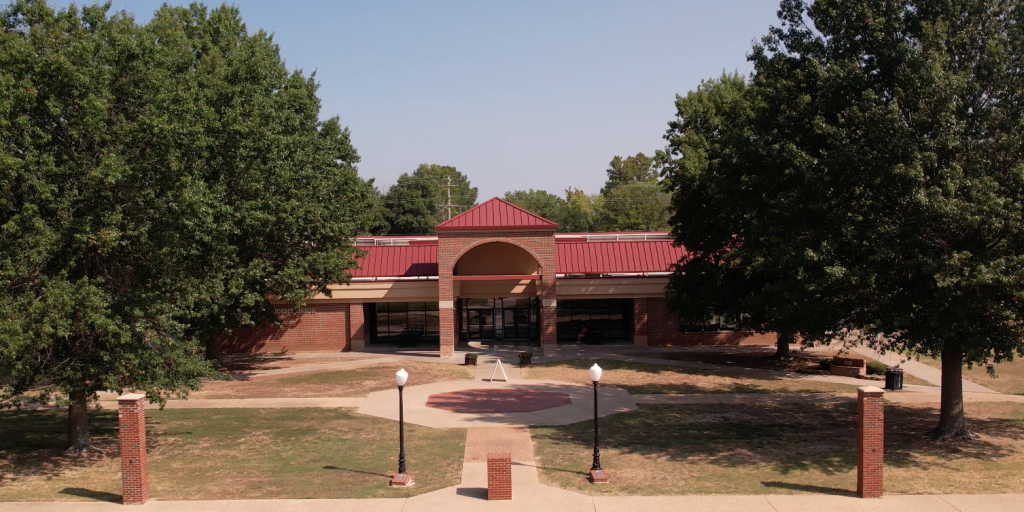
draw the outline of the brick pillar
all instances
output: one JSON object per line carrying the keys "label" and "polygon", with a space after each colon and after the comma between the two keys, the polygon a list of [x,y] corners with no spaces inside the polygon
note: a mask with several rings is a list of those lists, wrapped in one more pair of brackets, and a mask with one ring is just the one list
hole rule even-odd
{"label": "brick pillar", "polygon": [[540,325],[541,351],[543,355],[554,355],[557,351],[557,296],[555,278],[553,273],[549,272],[541,275],[542,297],[542,305],[540,315]]}
{"label": "brick pillar", "polygon": [[146,448],[145,405],[145,394],[126,394],[118,398],[119,440],[122,471],[122,503],[127,505],[132,504],[144,504],[148,499],[148,470]]}
{"label": "brick pillar", "polygon": [[648,347],[648,323],[647,298],[635,298],[633,301],[633,337],[634,345]]}
{"label": "brick pillar", "polygon": [[349,346],[351,351],[361,351],[365,350],[366,343],[365,320],[364,305],[361,303],[349,303],[348,320],[348,336]]}
{"label": "brick pillar", "polygon": [[487,500],[512,500],[511,453],[487,453],[487,473],[488,477]]}
{"label": "brick pillar", "polygon": [[873,386],[858,387],[858,429],[857,448],[858,470],[858,494],[863,498],[881,498],[883,493],[883,462],[884,440],[884,391]]}

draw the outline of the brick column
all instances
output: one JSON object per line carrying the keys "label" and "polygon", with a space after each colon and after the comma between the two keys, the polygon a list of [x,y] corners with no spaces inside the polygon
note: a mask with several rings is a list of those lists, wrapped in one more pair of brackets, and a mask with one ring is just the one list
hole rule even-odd
{"label": "brick column", "polygon": [[118,398],[119,440],[122,471],[122,503],[127,505],[132,504],[144,504],[148,499],[148,470],[146,448],[145,405],[145,394],[126,394]]}
{"label": "brick column", "polygon": [[554,355],[557,351],[557,295],[555,277],[551,272],[541,275],[542,301],[540,315],[540,331],[541,351],[543,355]]}
{"label": "brick column", "polygon": [[361,303],[349,303],[348,320],[348,330],[349,346],[351,351],[361,351],[365,350],[366,343],[365,320],[364,305]]}
{"label": "brick column", "polygon": [[633,301],[633,337],[634,345],[648,347],[648,323],[647,298],[635,298]]}
{"label": "brick column", "polygon": [[863,498],[881,498],[883,493],[883,460],[884,438],[884,391],[873,386],[858,387],[858,429],[857,448],[858,470],[858,494]]}
{"label": "brick column", "polygon": [[512,500],[511,453],[487,453],[487,473],[488,477],[487,500]]}

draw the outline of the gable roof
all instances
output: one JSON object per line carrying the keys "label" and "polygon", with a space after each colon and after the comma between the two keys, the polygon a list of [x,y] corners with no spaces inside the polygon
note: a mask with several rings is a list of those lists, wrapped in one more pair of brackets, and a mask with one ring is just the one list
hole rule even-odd
{"label": "gable roof", "polygon": [[537,215],[501,199],[494,197],[446,221],[435,226],[436,231],[455,231],[500,229],[519,230],[553,230],[557,228],[558,224]]}

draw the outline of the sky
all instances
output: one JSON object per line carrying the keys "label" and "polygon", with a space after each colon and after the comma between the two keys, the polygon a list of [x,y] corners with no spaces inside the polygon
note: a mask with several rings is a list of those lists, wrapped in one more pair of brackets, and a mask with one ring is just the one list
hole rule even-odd
{"label": "sky", "polygon": [[[411,173],[421,162],[454,166],[479,188],[480,201],[514,190],[541,189],[561,196],[569,186],[596,194],[604,183],[609,161],[616,155],[652,154],[663,147],[667,123],[675,117],[675,96],[697,88],[701,81],[734,71],[746,74],[753,68],[745,59],[755,41],[777,22],[778,0],[628,1],[442,1],[301,1],[235,0],[248,29],[271,32],[289,67],[317,73],[323,118],[337,116],[351,131],[353,143],[360,155],[359,172],[385,190],[403,173]],[[139,22],[147,21],[164,0],[113,0],[113,9],[133,12]]]}

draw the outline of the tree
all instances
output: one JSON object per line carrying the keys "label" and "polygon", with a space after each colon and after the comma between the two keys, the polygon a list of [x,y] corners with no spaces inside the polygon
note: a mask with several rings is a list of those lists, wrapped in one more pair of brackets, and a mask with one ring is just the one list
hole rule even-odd
{"label": "tree", "polygon": [[600,228],[600,215],[603,199],[600,195],[589,195],[578,189],[570,188],[566,191],[566,197],[562,215],[560,219],[559,231],[566,232],[597,232]]}
{"label": "tree", "polygon": [[0,165],[5,181],[0,193],[0,364],[4,376],[0,398],[5,406],[65,394],[69,400],[69,449],[89,448],[86,402],[101,390],[140,389],[156,402],[197,389],[200,378],[211,374],[198,342],[233,326],[273,320],[272,296],[297,304],[333,282],[345,282],[356,255],[350,240],[364,227],[372,187],[358,178],[353,164],[359,159],[336,119],[320,121],[315,82],[298,72],[288,72],[268,34],[248,34],[235,9],[227,6],[209,12],[201,5],[160,9],[149,24],[140,27],[126,12],[107,17],[109,5],[53,11],[44,2],[18,1],[3,10],[0,40]]}
{"label": "tree", "polygon": [[616,155],[609,164],[607,171],[607,181],[600,193],[605,194],[614,187],[638,183],[657,183],[660,175],[660,165],[656,157],[649,157],[641,152],[634,156],[629,156],[624,159]]}
{"label": "tree", "polygon": [[614,231],[656,231],[668,229],[668,217],[669,195],[663,191],[659,182],[660,164],[656,158],[648,157],[642,153],[624,158],[616,155],[609,164],[606,183],[601,190],[603,201],[603,208],[600,215],[602,228]]}
{"label": "tree", "polygon": [[547,219],[560,223],[565,201],[558,196],[549,193],[543,190],[519,190],[505,193],[504,199],[509,202]]}
{"label": "tree", "polygon": [[[389,234],[429,234],[434,232],[432,227],[476,205],[478,192],[476,187],[471,187],[468,178],[453,167],[434,164],[421,164],[412,174],[403,173],[384,196],[385,218],[390,227]],[[449,192],[451,204],[456,205],[450,208],[444,207],[449,202]]]}
{"label": "tree", "polygon": [[688,257],[675,269],[667,291],[668,304],[686,324],[701,324],[711,312],[727,315],[734,323],[742,318],[743,327],[762,332],[777,332],[777,358],[789,358],[790,346],[798,334],[808,339],[841,326],[824,306],[828,303],[820,290],[827,284],[794,249],[796,241],[783,245],[778,223],[785,227],[802,211],[787,204],[776,213],[761,197],[774,198],[786,184],[765,165],[764,150],[756,141],[752,124],[757,100],[743,76],[724,73],[719,79],[702,82],[698,89],[676,99],[677,117],[665,136],[669,143],[665,156],[666,187],[673,191],[671,224],[676,241],[688,249]]}
{"label": "tree", "polygon": [[[1015,3],[992,1],[865,1],[823,0],[810,5],[800,0],[785,0],[780,7],[780,24],[754,49],[753,108],[747,140],[734,144],[737,151],[750,146],[761,162],[739,156],[751,166],[719,181],[740,180],[747,201],[731,214],[749,229],[725,251],[747,254],[744,265],[797,273],[803,282],[794,296],[803,301],[809,292],[818,295],[812,308],[835,320],[799,326],[808,341],[827,340],[846,329],[881,348],[942,357],[942,401],[936,438],[971,436],[963,413],[962,364],[986,364],[1010,359],[1024,350],[1024,178],[1024,72],[1024,11]],[[723,228],[711,222],[704,229]]]}

